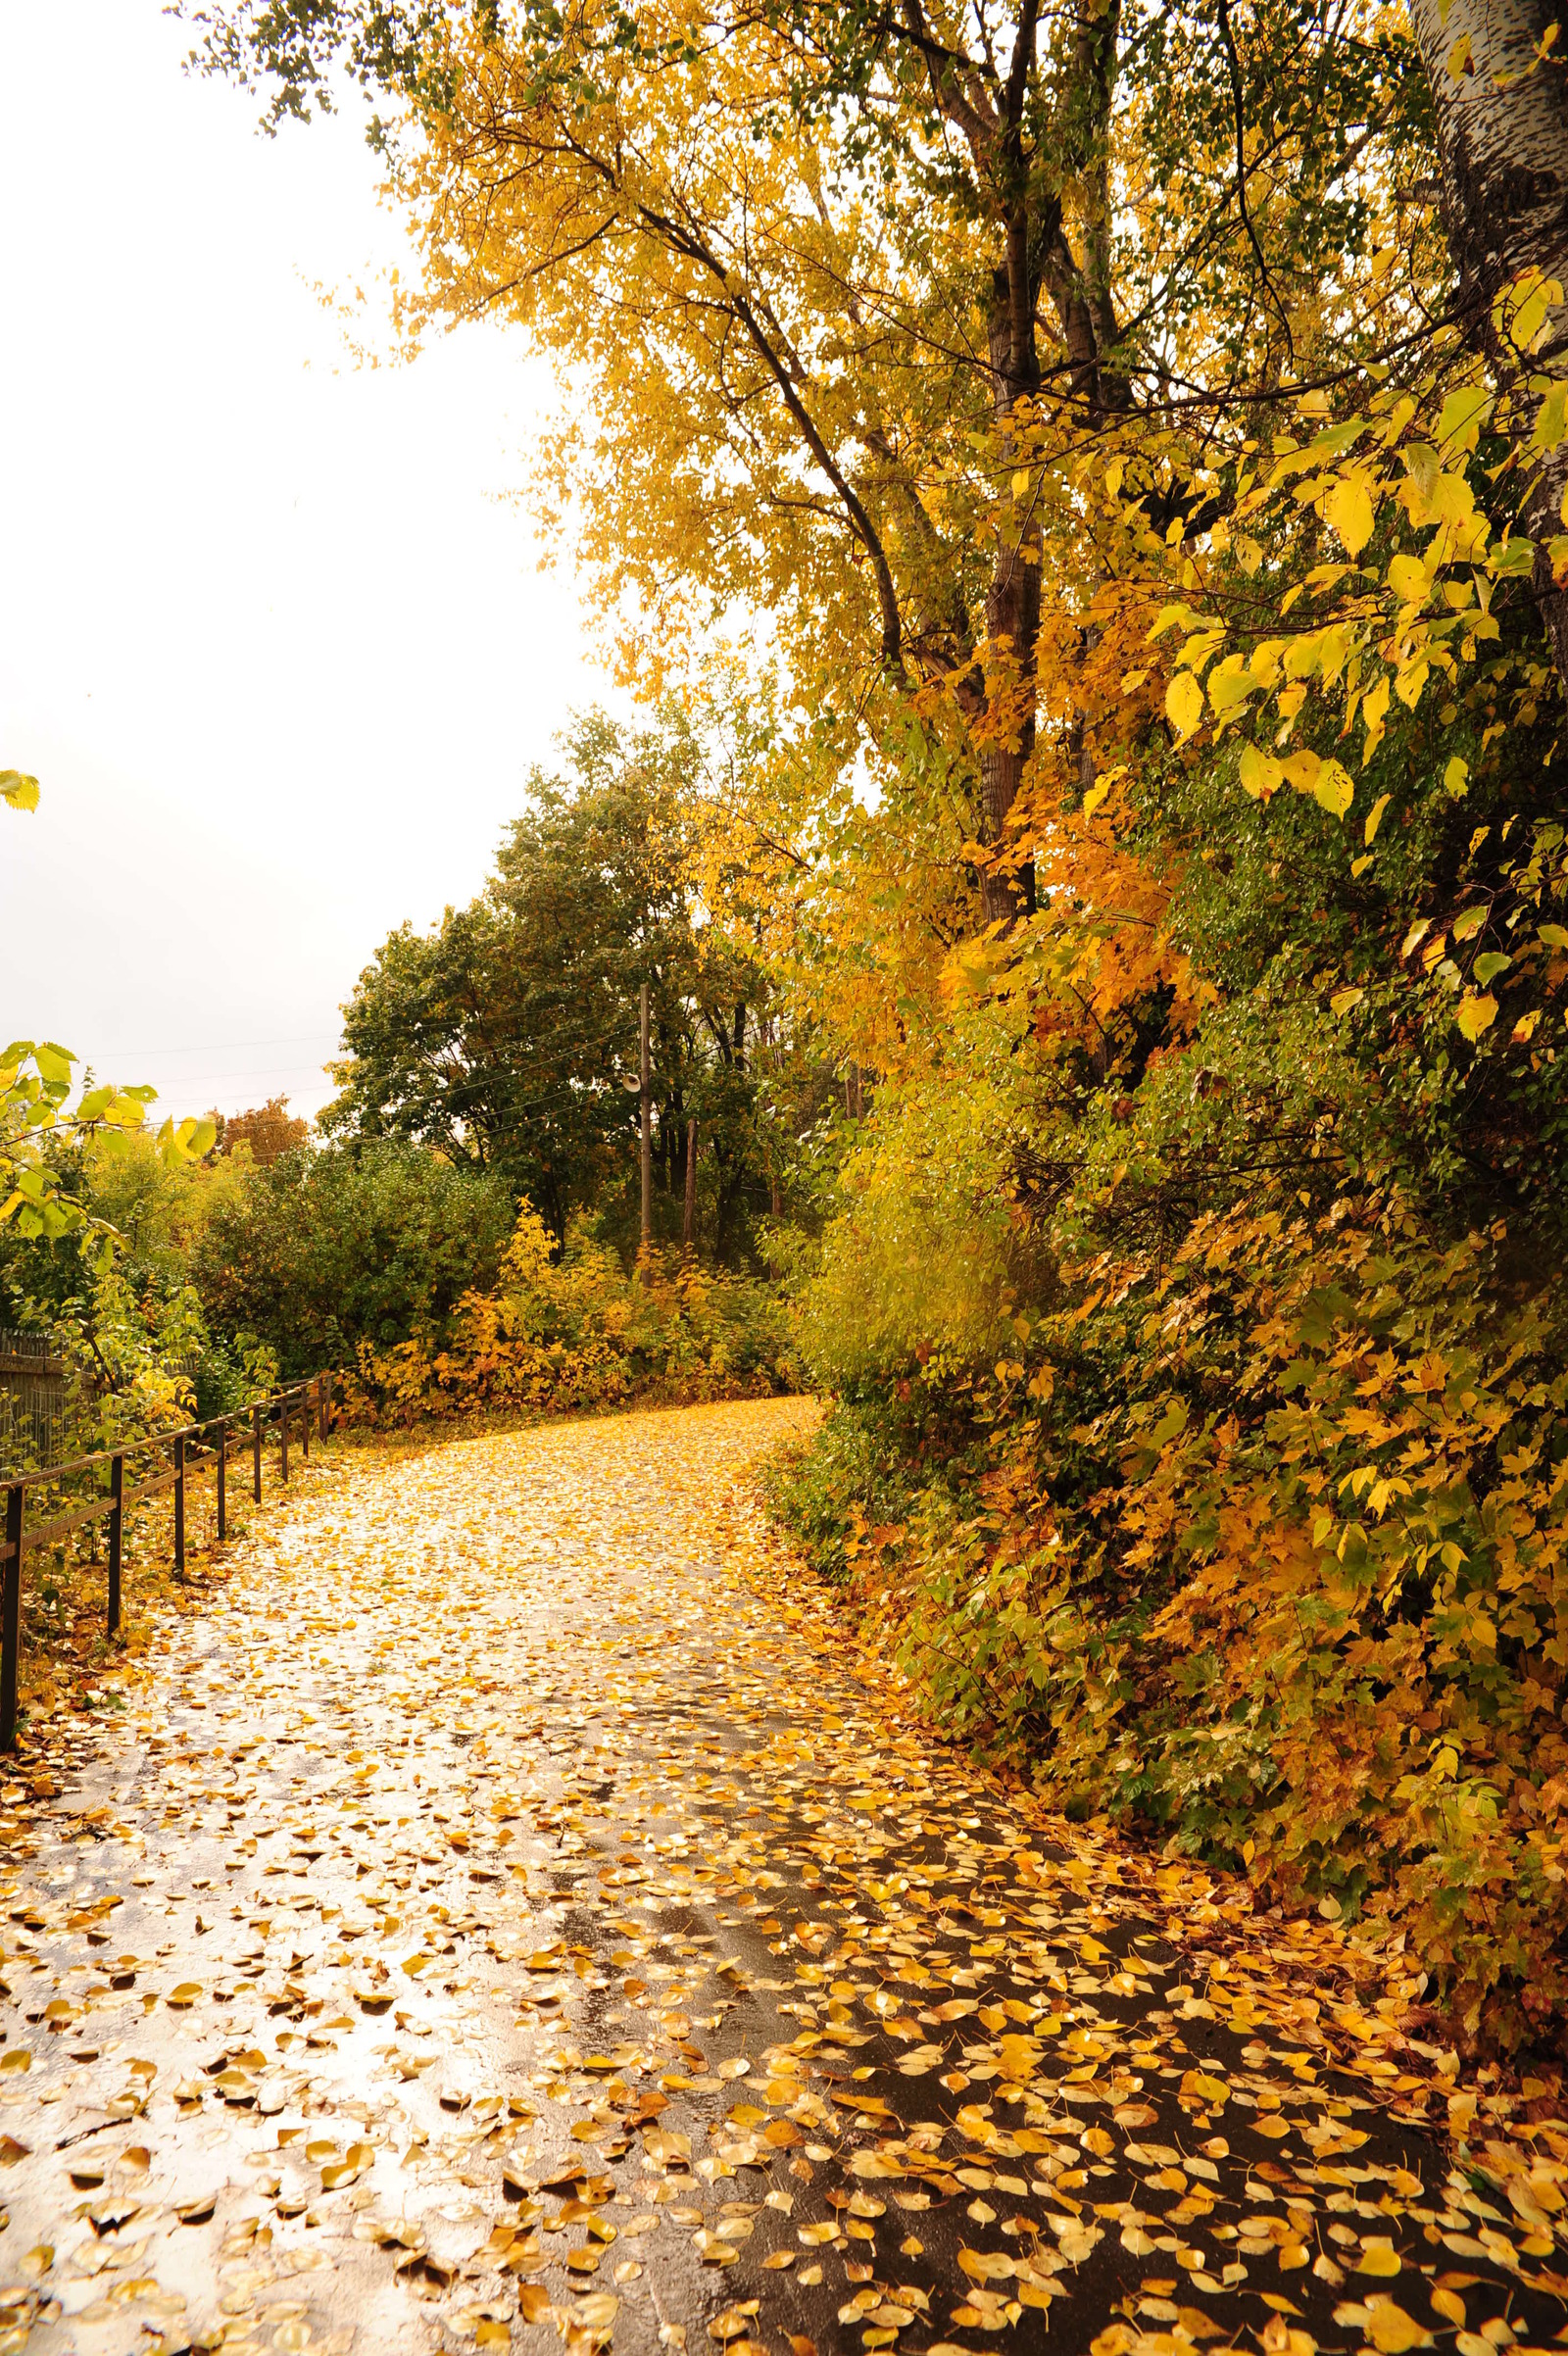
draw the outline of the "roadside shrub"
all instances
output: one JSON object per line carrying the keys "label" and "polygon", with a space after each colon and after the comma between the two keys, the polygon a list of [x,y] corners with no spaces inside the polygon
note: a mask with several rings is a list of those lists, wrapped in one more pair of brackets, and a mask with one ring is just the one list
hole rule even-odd
{"label": "roadside shrub", "polygon": [[[1011,1350],[992,1364],[906,1382],[905,1485],[865,1404],[841,1407],[783,1485],[783,1512],[830,1576],[850,1565],[874,1637],[914,1675],[941,1726],[1017,1766],[1072,1816],[1102,1815],[1247,1873],[1273,1898],[1406,1936],[1462,2036],[1507,2049],[1560,2041],[1568,2001],[1568,1742],[1560,1706],[1568,1664],[1568,1388],[1560,1300],[1513,1262],[1503,1221],[1442,1247],[1395,1189],[1286,1210],[1245,1205],[1200,1217],[1170,1252],[1089,1252],[1060,1271],[1055,1301],[1017,1321]],[[929,1436],[952,1423],[960,1392],[969,1431],[967,1454]],[[948,1478],[918,1480],[921,1448],[950,1464]]]}
{"label": "roadside shrub", "polygon": [[769,1289],[756,1280],[707,1271],[694,1261],[655,1252],[627,1277],[616,1254],[581,1223],[569,1231],[564,1254],[553,1262],[550,1231],[525,1200],[492,1290],[466,1292],[450,1321],[380,1350],[368,1339],[361,1341],[350,1409],[373,1420],[502,1410],[546,1413],[640,1401],[676,1403],[765,1395],[794,1387],[786,1317]]}
{"label": "roadside shrub", "polygon": [[922,1431],[920,1415],[875,1396],[836,1400],[808,1442],[764,1469],[762,1477],[768,1502],[819,1575],[840,1586],[850,1579],[857,1564],[903,1544],[913,1518],[930,1519],[936,1496],[961,1496],[966,1476],[984,1470],[984,1448],[977,1465],[936,1448],[932,1431]]}
{"label": "roadside shrub", "polygon": [[512,1198],[502,1182],[463,1170],[424,1149],[387,1140],[363,1147],[285,1152],[268,1165],[255,1167],[214,1205],[195,1244],[191,1274],[215,1332],[253,1335],[272,1350],[284,1380],[357,1362],[362,1348],[384,1351],[419,1333],[437,1348],[461,1300],[494,1281],[512,1225]]}

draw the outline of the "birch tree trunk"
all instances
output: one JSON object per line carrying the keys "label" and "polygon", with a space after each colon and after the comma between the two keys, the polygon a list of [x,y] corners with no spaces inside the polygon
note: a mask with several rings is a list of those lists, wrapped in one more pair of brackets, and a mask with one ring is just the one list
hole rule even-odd
{"label": "birch tree trunk", "polygon": [[[1408,0],[1412,26],[1431,89],[1443,172],[1445,224],[1457,270],[1470,333],[1494,362],[1508,363],[1491,319],[1496,296],[1529,269],[1568,287],[1568,13],[1559,0]],[[1560,509],[1568,483],[1568,444],[1546,455],[1525,512],[1536,544],[1535,587],[1559,673],[1568,689],[1568,594],[1557,586],[1543,542],[1564,529]],[[1568,305],[1560,304],[1549,315],[1546,341],[1528,364],[1531,374],[1568,374]]]}

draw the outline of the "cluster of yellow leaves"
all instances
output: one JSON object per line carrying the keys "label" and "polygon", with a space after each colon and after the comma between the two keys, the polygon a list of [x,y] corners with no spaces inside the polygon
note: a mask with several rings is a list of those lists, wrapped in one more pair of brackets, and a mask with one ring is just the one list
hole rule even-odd
{"label": "cluster of yellow leaves", "polygon": [[[57,1172],[43,1154],[43,1147],[72,1148],[93,1141],[101,1153],[122,1150],[129,1139],[145,1132],[147,1106],[157,1093],[146,1085],[122,1089],[107,1084],[85,1091],[70,1104],[74,1055],[53,1042],[14,1041],[0,1055],[0,1227],[10,1224],[24,1238],[47,1237],[52,1240],[89,1225],[107,1234],[104,1221],[91,1219],[79,1203],[61,1194]],[[177,1124],[167,1118],[156,1131],[156,1151],[170,1163],[188,1161],[210,1151],[217,1131],[210,1120],[187,1118]]]}
{"label": "cluster of yellow leaves", "polygon": [[[1504,407],[1528,406],[1535,419],[1523,446],[1533,462],[1550,458],[1568,439],[1568,382],[1527,372],[1505,400],[1475,375],[1424,401],[1418,393],[1375,390],[1363,414],[1321,424],[1304,445],[1288,432],[1275,437],[1271,467],[1256,458],[1239,472],[1234,509],[1209,537],[1212,553],[1255,578],[1266,560],[1249,525],[1272,522],[1284,500],[1310,512],[1339,539],[1348,561],[1317,565],[1279,601],[1281,618],[1303,598],[1335,597],[1334,612],[1279,637],[1259,637],[1248,652],[1223,653],[1226,625],[1175,607],[1157,618],[1154,635],[1187,620],[1197,624],[1181,648],[1166,698],[1167,713],[1184,737],[1208,719],[1218,733],[1236,723],[1254,700],[1272,695],[1281,734],[1288,734],[1315,680],[1343,691],[1348,727],[1359,714],[1370,753],[1381,739],[1392,692],[1412,709],[1435,674],[1453,687],[1483,646],[1500,634],[1490,608],[1497,583],[1534,573],[1538,543],[1526,532],[1495,533],[1478,505],[1471,468],[1482,433]],[[1525,361],[1548,333],[1548,313],[1563,300],[1560,286],[1534,273],[1498,297],[1495,325]],[[1388,556],[1381,576],[1359,563],[1377,531],[1386,527],[1410,543]],[[1544,551],[1554,572],[1568,572],[1567,530],[1548,539]],[[1298,404],[1308,424],[1328,417],[1328,396],[1309,393]],[[1189,584],[1201,592],[1204,573],[1189,559]]]}
{"label": "cluster of yellow leaves", "polygon": [[[1357,797],[1351,761],[1365,767],[1383,743],[1393,698],[1413,712],[1430,688],[1445,698],[1439,717],[1450,725],[1468,698],[1483,753],[1516,721],[1532,722],[1551,691],[1552,670],[1545,647],[1488,664],[1501,632],[1494,605],[1506,583],[1535,580],[1542,565],[1558,584],[1568,580],[1568,527],[1541,539],[1522,525],[1497,532],[1477,504],[1478,444],[1488,427],[1507,428],[1512,454],[1490,472],[1526,485],[1568,445],[1568,380],[1531,368],[1563,290],[1533,271],[1499,295],[1494,318],[1499,341],[1519,362],[1514,381],[1500,393],[1468,368],[1457,381],[1435,369],[1432,391],[1374,390],[1363,412],[1331,420],[1326,394],[1302,395],[1299,406],[1310,439],[1275,435],[1271,466],[1255,451],[1239,466],[1232,509],[1210,532],[1206,557],[1182,557],[1183,597],[1162,607],[1148,632],[1152,642],[1181,630],[1163,704],[1178,740],[1242,735],[1236,773],[1246,793],[1262,802],[1287,785],[1343,823]],[[1268,593],[1264,533],[1278,551],[1291,545],[1291,508],[1312,516],[1341,542],[1344,558],[1313,564],[1281,595]],[[1337,709],[1343,758],[1290,742],[1312,696]],[[1470,989],[1455,1008],[1459,1028],[1473,1041],[1495,1019],[1495,1001]],[[1371,866],[1387,793],[1368,810],[1354,874]],[[1457,755],[1446,762],[1445,785],[1457,800],[1468,792],[1469,764]],[[1253,582],[1258,595],[1239,602],[1233,592],[1238,574]],[[1375,538],[1384,544],[1376,564],[1364,561]]]}

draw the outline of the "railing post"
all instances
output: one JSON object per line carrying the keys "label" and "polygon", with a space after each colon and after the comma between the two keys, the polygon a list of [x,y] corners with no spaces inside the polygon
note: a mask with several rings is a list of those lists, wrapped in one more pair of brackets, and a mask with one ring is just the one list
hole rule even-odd
{"label": "railing post", "polygon": [[224,1419],[219,1426],[217,1472],[216,1478],[217,1543],[221,1546],[226,1541],[226,1447],[227,1427]]}
{"label": "railing post", "polygon": [[312,1386],[302,1386],[300,1404],[302,1432],[302,1451],[305,1462],[309,1461],[312,1423],[310,1391]]}
{"label": "railing post", "polygon": [[176,1575],[183,1575],[185,1560],[185,1444],[183,1435],[176,1435],[173,1442],[174,1463],[173,1505],[173,1565]]}
{"label": "railing post", "polygon": [[12,1483],[6,1491],[5,1533],[6,1554],[0,1586],[0,1749],[15,1750],[16,1744],[17,1696],[20,1644],[20,1602],[24,1494],[23,1483]]}
{"label": "railing post", "polygon": [[263,1497],[263,1440],[262,1405],[258,1400],[253,1407],[253,1497],[256,1504],[260,1505]]}
{"label": "railing post", "polygon": [[286,1394],[279,1401],[280,1468],[280,1479],[285,1485],[289,1478],[288,1455],[288,1404]]}
{"label": "railing post", "polygon": [[319,1438],[322,1447],[326,1444],[328,1437],[332,1376],[329,1371],[322,1374],[318,1379]]}
{"label": "railing post", "polygon": [[113,1458],[111,1470],[109,1553],[108,1629],[111,1636],[119,1631],[122,1614],[122,1586],[123,1520],[123,1454],[119,1452]]}

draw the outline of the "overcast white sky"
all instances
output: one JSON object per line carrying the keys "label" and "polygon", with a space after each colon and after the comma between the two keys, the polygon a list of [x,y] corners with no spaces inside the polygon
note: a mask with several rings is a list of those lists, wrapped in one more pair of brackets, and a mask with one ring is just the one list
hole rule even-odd
{"label": "overcast white sky", "polygon": [[404,918],[423,927],[478,888],[524,776],[572,707],[614,698],[592,662],[569,575],[540,574],[526,520],[502,495],[518,480],[541,381],[504,333],[466,332],[405,368],[357,369],[316,286],[343,287],[400,259],[398,224],[374,205],[375,163],[348,121],[258,137],[255,100],[181,73],[190,36],[151,0],[0,0],[0,763],[38,774],[44,801],[30,818],[0,810],[0,1036],[55,1037],[110,1077],[157,1085],[163,1111],[237,1110],[282,1091],[311,1112],[331,1093],[319,1066],[337,1044],[338,1009],[376,944]]}

